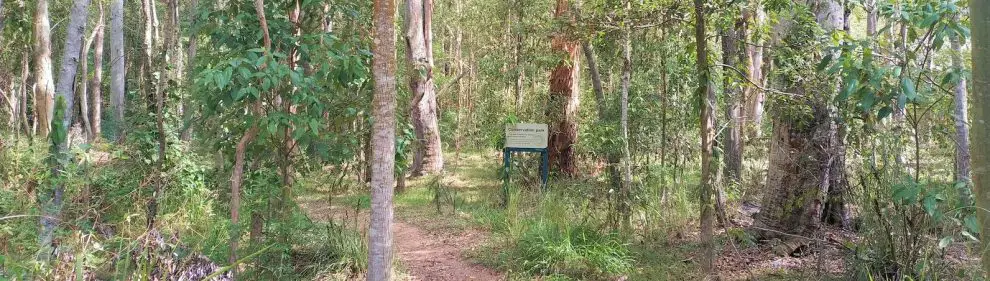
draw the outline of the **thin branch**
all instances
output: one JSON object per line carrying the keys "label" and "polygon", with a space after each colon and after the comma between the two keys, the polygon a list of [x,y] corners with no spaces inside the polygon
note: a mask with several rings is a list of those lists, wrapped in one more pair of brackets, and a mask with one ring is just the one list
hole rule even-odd
{"label": "thin branch", "polygon": [[771,88],[768,88],[760,85],[751,80],[747,75],[738,69],[732,66],[727,65],[720,63],[715,63],[715,65],[727,68],[732,70],[735,72],[747,82],[758,89],[767,92],[779,94],[789,96],[800,96],[799,94],[791,93],[786,92]]}

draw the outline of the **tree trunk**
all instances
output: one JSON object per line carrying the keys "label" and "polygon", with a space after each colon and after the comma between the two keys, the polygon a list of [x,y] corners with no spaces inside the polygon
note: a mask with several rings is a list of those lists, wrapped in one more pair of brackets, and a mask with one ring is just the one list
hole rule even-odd
{"label": "tree trunk", "polygon": [[28,92],[28,84],[30,72],[31,72],[29,63],[30,57],[30,51],[25,51],[22,57],[21,78],[21,87],[19,95],[20,95],[19,101],[20,103],[18,111],[20,120],[19,122],[25,134],[30,135],[31,133],[31,126],[28,121],[27,115],[28,109],[28,104],[27,100],[30,95]]}
{"label": "tree trunk", "polygon": [[[793,239],[789,234],[808,237],[818,232],[827,199],[837,204],[829,209],[845,209],[840,200],[845,187],[839,185],[844,182],[844,150],[835,120],[835,112],[828,104],[836,87],[824,77],[790,86],[797,95],[794,100],[784,105],[792,109],[799,107],[810,109],[809,114],[783,114],[774,120],[767,180],[767,192],[763,200],[762,209],[755,217],[753,228],[758,237],[767,238],[777,237]],[[839,2],[832,0],[815,0],[810,3],[819,25],[828,32],[842,28],[843,9]],[[814,54],[815,49],[797,50],[808,54],[819,60],[822,54]]]}
{"label": "tree trunk", "polygon": [[[549,158],[552,168],[567,176],[574,176],[578,175],[573,146],[577,140],[578,124],[578,110],[580,101],[579,82],[579,70],[578,43],[574,41],[564,32],[559,32],[552,37],[551,47],[552,52],[564,58],[555,67],[551,72],[549,84],[550,98],[546,114],[551,123],[549,139]],[[569,0],[557,0],[554,16],[559,20],[570,22],[574,21],[570,11]]]}
{"label": "tree trunk", "polygon": [[[722,143],[724,152],[723,159],[725,167],[723,171],[726,185],[738,184],[742,173],[742,157],[743,153],[742,136],[743,120],[741,114],[743,101],[743,87],[736,76],[730,75],[723,75],[724,80],[723,84],[726,100],[726,110],[727,124]],[[746,33],[746,19],[738,19],[733,26],[727,27],[722,31],[722,57],[725,70],[724,73],[733,73],[729,67],[745,71],[752,70],[746,65],[740,65],[740,62],[744,62],[748,59],[743,53],[744,48],[739,43]],[[748,72],[745,76],[751,76]]]}
{"label": "tree trunk", "polygon": [[407,5],[407,12],[405,16],[406,32],[405,37],[407,48],[407,58],[410,64],[410,86],[413,99],[411,103],[411,115],[417,140],[415,155],[411,173],[413,177],[425,174],[436,174],[443,170],[443,156],[438,124],[437,99],[433,75],[434,64],[432,42],[432,22],[433,0],[408,0]]}
{"label": "tree trunk", "polygon": [[[583,53],[587,61],[594,91],[597,108],[598,118],[598,122],[603,125],[610,122],[607,112],[607,106],[604,95],[604,90],[602,84],[601,77],[594,51],[588,42],[581,42]],[[623,190],[623,176],[619,169],[621,162],[620,155],[610,150],[606,155],[608,175],[612,189],[617,190]],[[614,217],[610,217],[611,222],[617,222]]]}
{"label": "tree trunk", "polygon": [[[955,148],[955,169],[956,181],[969,184],[971,167],[970,162],[971,158],[970,154],[969,131],[967,115],[968,108],[967,93],[967,82],[964,75],[960,75],[960,80],[956,83],[954,91],[954,111],[955,139],[956,143]],[[952,50],[952,67],[960,71],[964,69],[962,54],[962,38],[953,35],[950,42]],[[969,193],[961,190],[960,196],[961,202],[970,202]],[[958,13],[953,17],[956,22],[960,22],[960,16]]]}
{"label": "tree trunk", "polygon": [[990,1],[972,1],[970,5],[970,15],[972,30],[972,56],[973,102],[974,106],[971,117],[971,122],[972,160],[973,167],[972,177],[976,194],[976,204],[981,211],[977,212],[982,228],[981,232],[982,250],[982,265],[984,272],[990,272],[990,251],[986,251],[990,246],[990,216],[985,210],[990,209]]}
{"label": "tree trunk", "polygon": [[47,138],[50,131],[50,126],[53,113],[53,102],[55,91],[51,53],[51,30],[49,21],[48,0],[38,0],[34,17],[34,60],[36,88],[34,100],[35,108],[34,113],[37,130],[37,134],[42,138]]}
{"label": "tree trunk", "polygon": [[[629,94],[632,75],[632,54],[631,29],[628,20],[624,20],[623,41],[623,57],[622,78],[620,105],[620,122],[622,146],[622,184],[619,191],[621,199],[619,203],[619,212],[622,216],[622,220],[623,230],[631,230],[631,199],[632,171],[631,173],[632,160],[630,155],[629,146],[630,139],[629,134]],[[625,7],[626,17],[631,17],[631,0],[625,0]]]}
{"label": "tree trunk", "polygon": [[[194,78],[195,62],[198,46],[198,39],[199,35],[195,33],[190,33],[187,49],[185,66],[186,76],[184,81],[185,85],[185,92],[192,93]],[[184,141],[191,140],[193,129],[192,115],[193,111],[189,102],[189,94],[185,94],[182,100],[182,111],[183,129],[180,133],[180,139]],[[196,26],[198,15],[194,12],[189,12],[189,21],[192,26]],[[198,0],[192,0],[189,5],[191,11],[198,11]]]}
{"label": "tree trunk", "polygon": [[[231,238],[228,262],[233,265],[237,260],[237,255],[238,243],[241,237],[241,233],[238,229],[240,202],[240,192],[243,175],[243,169],[245,156],[247,147],[254,139],[259,131],[259,127],[255,124],[243,135],[235,149],[235,160],[233,169],[230,180],[231,184],[231,224],[235,227]],[[254,0],[254,7],[262,33],[263,45],[266,57],[270,55],[271,43],[264,7],[264,0]],[[260,107],[260,102],[251,105],[251,110],[256,114],[262,114]],[[236,278],[237,270],[237,266],[231,270],[232,278]],[[263,65],[262,68],[268,67]]]}
{"label": "tree trunk", "polygon": [[104,33],[105,29],[104,22],[104,9],[102,3],[100,6],[100,15],[96,32],[93,61],[94,73],[91,84],[92,92],[90,105],[91,109],[91,116],[90,121],[91,123],[92,141],[100,137],[102,130],[102,89],[103,73]]}
{"label": "tree trunk", "polygon": [[762,136],[762,125],[764,112],[765,92],[758,88],[764,86],[765,77],[763,69],[765,41],[759,31],[764,24],[766,15],[758,1],[756,2],[749,13],[752,15],[751,26],[746,33],[752,43],[745,46],[748,58],[749,79],[759,87],[749,86],[746,87],[745,101],[746,106],[745,113],[746,118],[750,123],[748,137],[753,138],[757,138]]}
{"label": "tree trunk", "polygon": [[515,76],[515,84],[514,88],[515,98],[515,110],[517,117],[521,114],[524,98],[523,90],[524,76],[524,68],[522,64],[523,48],[523,38],[524,34],[522,29],[524,16],[524,7],[525,1],[516,0],[514,4],[513,29],[513,57]]}
{"label": "tree trunk", "polygon": [[699,192],[701,245],[703,251],[701,263],[702,272],[706,275],[706,281],[715,275],[714,258],[713,231],[714,223],[712,198],[715,187],[715,164],[713,160],[715,115],[716,98],[714,90],[711,84],[711,78],[708,59],[704,0],[694,0],[695,14],[695,29],[697,69],[699,77],[699,86],[697,93],[701,111],[700,125],[701,147],[701,179]]}
{"label": "tree trunk", "polygon": [[115,129],[114,134],[118,141],[123,140],[124,130],[123,131],[126,102],[126,88],[125,90],[126,77],[124,39],[124,18],[123,0],[112,0],[111,7],[110,50],[110,63],[111,79],[110,83],[111,103],[114,113],[113,128]]}
{"label": "tree trunk", "polygon": [[372,69],[374,81],[374,93],[372,113],[374,122],[372,126],[372,148],[371,212],[369,226],[368,259],[369,257],[367,281],[391,281],[392,271],[392,227],[393,211],[392,201],[395,176],[395,169],[396,85],[396,54],[394,24],[394,0],[374,0],[373,14],[374,30]]}
{"label": "tree trunk", "polygon": [[[46,215],[41,219],[42,232],[40,234],[40,244],[42,248],[42,258],[47,260],[52,241],[57,219],[60,215],[65,185],[64,180],[59,180],[62,176],[62,172],[66,169],[65,164],[70,161],[69,148],[67,141],[67,133],[73,118],[72,110],[73,106],[74,88],[80,55],[82,47],[89,2],[88,0],[75,1],[70,13],[70,21],[67,27],[65,45],[60,70],[58,85],[56,89],[58,96],[58,102],[57,107],[61,116],[60,120],[52,119],[52,153],[55,160],[50,163],[55,184],[51,200],[45,200],[42,205]],[[46,2],[43,0],[38,3]]]}
{"label": "tree trunk", "polygon": [[93,127],[90,118],[90,107],[89,102],[90,100],[88,90],[89,83],[88,78],[88,64],[87,60],[88,54],[92,46],[93,41],[97,37],[97,33],[102,26],[98,24],[96,27],[94,27],[91,34],[85,42],[80,54],[80,74],[79,85],[80,103],[79,101],[81,115],[83,122],[83,127],[88,140],[92,140],[95,138],[92,129]]}

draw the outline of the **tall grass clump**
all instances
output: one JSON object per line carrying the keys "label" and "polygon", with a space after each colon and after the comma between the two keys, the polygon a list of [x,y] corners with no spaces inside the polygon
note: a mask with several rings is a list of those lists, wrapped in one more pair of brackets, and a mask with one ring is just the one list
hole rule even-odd
{"label": "tall grass clump", "polygon": [[567,203],[567,199],[553,193],[547,193],[538,202],[538,208],[529,212],[516,210],[513,206],[509,206],[510,211],[507,220],[511,247],[506,254],[512,256],[506,260],[510,267],[535,275],[578,277],[582,279],[605,279],[627,273],[632,267],[633,262],[627,245],[619,234],[603,231],[594,223],[579,220],[572,216],[582,211]]}

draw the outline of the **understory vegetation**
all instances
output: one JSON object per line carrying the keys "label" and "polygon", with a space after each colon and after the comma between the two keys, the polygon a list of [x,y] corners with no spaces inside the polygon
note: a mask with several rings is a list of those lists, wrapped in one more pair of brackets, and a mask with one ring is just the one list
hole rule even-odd
{"label": "understory vegetation", "polygon": [[363,280],[986,280],[990,271],[990,124],[989,2],[969,0],[263,0],[241,1],[157,0],[0,0],[0,269],[0,280]]}

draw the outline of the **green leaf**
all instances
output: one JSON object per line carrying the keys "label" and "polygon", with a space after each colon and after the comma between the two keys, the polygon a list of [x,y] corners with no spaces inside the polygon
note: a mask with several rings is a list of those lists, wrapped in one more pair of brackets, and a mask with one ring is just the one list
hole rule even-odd
{"label": "green leaf", "polygon": [[940,249],[944,249],[950,245],[954,240],[955,239],[951,236],[946,236],[939,240],[938,247]]}
{"label": "green leaf", "polygon": [[908,100],[913,101],[917,99],[917,95],[915,85],[913,81],[906,77],[902,77],[901,82],[901,89],[906,96]]}
{"label": "green leaf", "polygon": [[866,92],[860,101],[860,108],[864,111],[868,111],[872,108],[875,103],[876,98],[874,93],[872,92]]}
{"label": "green leaf", "polygon": [[967,230],[973,233],[980,233],[980,229],[978,220],[974,214],[968,214],[964,219],[964,223],[963,223]]}
{"label": "green leaf", "polygon": [[923,200],[922,201],[922,205],[924,209],[929,216],[935,216],[935,215],[937,204],[936,196],[930,194],[926,196],[925,196]]}
{"label": "green leaf", "polygon": [[893,111],[891,107],[888,105],[889,106],[885,106],[879,110],[878,115],[877,114],[878,119],[883,119],[889,116],[892,112]]}
{"label": "green leaf", "polygon": [[829,52],[816,67],[817,71],[822,71],[830,64],[833,59],[833,54]]}

